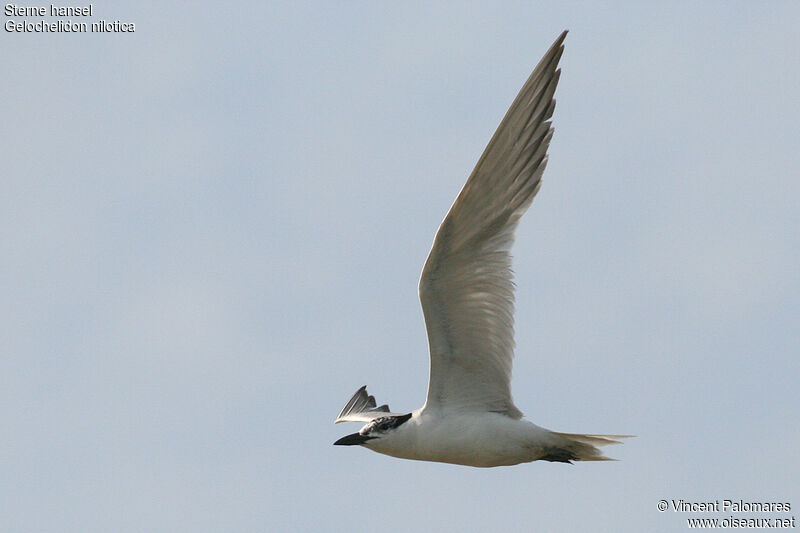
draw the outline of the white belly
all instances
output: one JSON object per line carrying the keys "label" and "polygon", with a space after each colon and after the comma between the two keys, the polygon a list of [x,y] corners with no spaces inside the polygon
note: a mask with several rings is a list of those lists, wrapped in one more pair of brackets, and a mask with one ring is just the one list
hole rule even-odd
{"label": "white belly", "polygon": [[400,458],[450,463],[480,467],[511,465],[535,460],[543,456],[543,450],[552,440],[552,433],[527,421],[512,419],[504,415],[493,413],[465,413],[440,415],[433,413],[415,413],[411,420],[384,436],[367,442],[364,446],[376,452]]}

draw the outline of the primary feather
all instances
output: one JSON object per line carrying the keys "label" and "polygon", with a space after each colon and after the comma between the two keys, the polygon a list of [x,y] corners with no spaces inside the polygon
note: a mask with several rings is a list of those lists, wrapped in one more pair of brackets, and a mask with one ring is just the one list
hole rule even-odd
{"label": "primary feather", "polygon": [[430,354],[430,379],[425,408],[488,411],[503,413],[513,418],[520,418],[522,414],[513,403],[510,391],[510,381],[514,351],[514,289],[510,252],[519,220],[530,205],[541,184],[541,177],[547,162],[547,149],[553,132],[549,120],[555,108],[554,94],[560,73],[556,67],[563,51],[564,31],[550,48],[518,94],[440,227],[422,273],[419,290],[428,334]]}
{"label": "primary feather", "polygon": [[366,391],[366,385],[358,389],[341,411],[333,423],[350,422],[368,422],[383,416],[396,416],[396,413],[391,413],[387,404],[376,407],[377,404],[375,398]]}

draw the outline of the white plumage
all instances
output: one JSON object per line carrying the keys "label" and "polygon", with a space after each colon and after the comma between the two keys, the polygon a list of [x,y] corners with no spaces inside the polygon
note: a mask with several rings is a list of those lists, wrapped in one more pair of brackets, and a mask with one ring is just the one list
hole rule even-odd
{"label": "white plumage", "polygon": [[363,386],[344,407],[335,422],[353,421],[368,422],[361,430],[334,443],[344,445],[361,445],[381,453],[403,458],[488,467],[540,460],[568,462],[575,460],[606,460],[595,446],[616,443],[620,435],[587,435],[556,433],[527,422],[511,398],[510,387],[514,349],[514,289],[510,254],[516,227],[538,191],[547,161],[547,151],[553,132],[550,120],[555,107],[554,93],[561,73],[557,66],[563,51],[564,31],[550,48],[519,92],[440,227],[422,273],[419,290],[426,323],[430,352],[430,379],[425,406],[407,415],[391,413],[386,405],[379,407]]}

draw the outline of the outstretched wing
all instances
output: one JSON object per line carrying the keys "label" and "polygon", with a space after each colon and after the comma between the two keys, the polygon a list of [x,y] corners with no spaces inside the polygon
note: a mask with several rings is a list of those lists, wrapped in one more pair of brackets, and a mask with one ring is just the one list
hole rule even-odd
{"label": "outstretched wing", "polygon": [[333,423],[348,422],[368,422],[376,418],[387,416],[399,416],[395,413],[391,413],[387,404],[377,407],[375,398],[366,391],[366,386],[362,386],[345,405]]}
{"label": "outstretched wing", "polygon": [[566,30],[559,37],[541,60],[515,99],[439,229],[420,279],[420,296],[427,328],[430,352],[430,377],[426,408],[500,412],[517,419],[523,415],[514,405],[509,391],[514,346],[513,331],[514,291],[510,251],[518,221],[530,205],[538,190],[547,159],[547,150],[552,134],[550,119],[555,107],[554,93],[561,73],[556,67],[562,54]]}

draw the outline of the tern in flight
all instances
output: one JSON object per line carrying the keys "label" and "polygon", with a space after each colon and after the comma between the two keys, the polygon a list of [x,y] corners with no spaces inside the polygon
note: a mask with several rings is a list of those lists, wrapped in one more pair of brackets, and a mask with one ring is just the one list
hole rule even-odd
{"label": "tern in flight", "polygon": [[516,227],[539,190],[553,131],[550,120],[555,106],[554,95],[561,71],[557,69],[567,31],[558,37],[531,74],[508,111],[439,229],[421,275],[419,291],[426,324],[430,354],[430,372],[426,403],[422,408],[407,414],[391,412],[387,405],[377,407],[375,399],[362,386],[344,407],[334,422],[366,422],[360,431],[337,440],[334,445],[361,445],[373,451],[400,458],[483,467],[510,465],[539,460],[561,462],[610,460],[596,447],[616,443],[623,435],[568,434],[550,431],[527,421],[512,400],[510,389],[514,343],[513,333],[514,291],[510,253]]}

